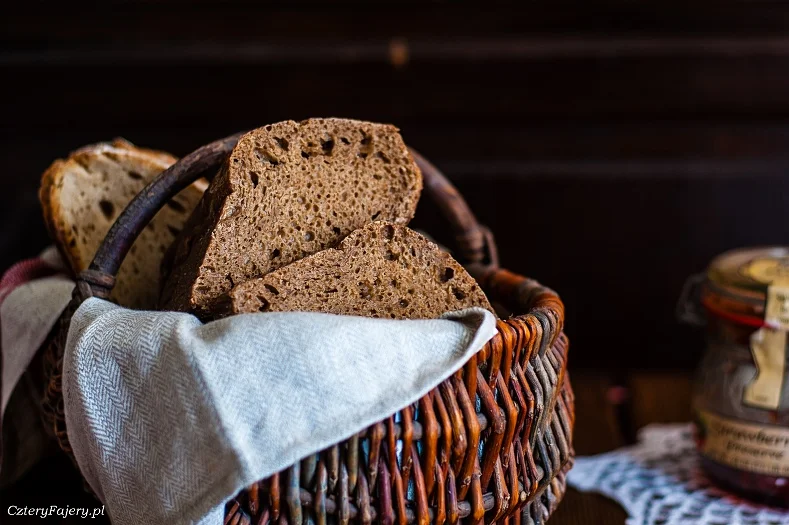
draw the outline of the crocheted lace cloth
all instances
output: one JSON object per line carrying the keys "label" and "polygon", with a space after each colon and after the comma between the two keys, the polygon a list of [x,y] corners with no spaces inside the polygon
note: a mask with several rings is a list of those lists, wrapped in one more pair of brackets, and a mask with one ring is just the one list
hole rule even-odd
{"label": "crocheted lace cloth", "polygon": [[597,456],[577,458],[575,464],[568,477],[568,484],[581,491],[600,493],[618,502],[630,516],[626,525],[789,525],[789,511],[752,504],[714,487],[700,470],[690,424],[669,425],[651,425],[640,431],[637,445]]}

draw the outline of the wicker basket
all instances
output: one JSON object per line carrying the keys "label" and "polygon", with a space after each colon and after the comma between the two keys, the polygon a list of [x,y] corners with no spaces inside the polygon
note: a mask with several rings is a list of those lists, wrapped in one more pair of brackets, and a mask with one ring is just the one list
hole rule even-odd
{"label": "wicker basket", "polygon": [[[499,268],[492,236],[477,221],[460,195],[439,171],[416,152],[412,152],[423,173],[425,192],[448,219],[456,235],[458,257],[478,280],[491,300],[517,315],[497,322],[498,333],[459,371],[417,402],[354,436],[245,489],[227,505],[225,524],[241,524],[349,522],[395,524],[490,523],[501,520],[512,525],[542,523],[551,515],[565,492],[565,475],[573,463],[572,435],[574,419],[574,398],[566,372],[568,341],[562,332],[564,308],[556,294],[536,282]],[[44,412],[63,450],[71,456],[64,416],[61,382],[63,347],[72,312],[89,296],[107,297],[121,262],[140,231],[170,198],[201,176],[213,173],[239,139],[237,134],[198,149],[158,176],[130,203],[112,227],[89,269],[78,276],[72,301],[61,319],[61,329],[46,350],[45,361],[49,383],[43,402]]]}

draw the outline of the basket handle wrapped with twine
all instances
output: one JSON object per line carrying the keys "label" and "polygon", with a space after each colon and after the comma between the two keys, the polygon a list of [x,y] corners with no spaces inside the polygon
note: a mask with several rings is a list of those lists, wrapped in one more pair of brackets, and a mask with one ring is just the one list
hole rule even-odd
{"label": "basket handle wrapped with twine", "polygon": [[[344,525],[348,522],[394,524],[490,523],[501,520],[518,524],[542,523],[553,511],[565,492],[565,476],[573,461],[572,437],[575,403],[566,370],[568,342],[563,333],[564,307],[556,293],[536,282],[500,268],[494,238],[488,229],[480,225],[461,195],[429,161],[411,150],[424,178],[424,191],[452,225],[460,261],[464,262],[491,299],[517,315],[497,323],[498,333],[461,369],[417,402],[356,435],[245,489],[227,505],[225,523],[234,525],[272,522],[325,525],[330,518]],[[242,132],[200,147],[157,176],[129,204],[113,224],[88,269],[78,276],[73,298],[62,317],[59,330],[46,349],[44,360],[48,383],[43,400],[44,413],[62,449],[72,458],[65,421],[62,387],[63,353],[71,315],[87,297],[108,298],[120,265],[140,232],[173,196],[202,176],[212,176],[238,141]]]}

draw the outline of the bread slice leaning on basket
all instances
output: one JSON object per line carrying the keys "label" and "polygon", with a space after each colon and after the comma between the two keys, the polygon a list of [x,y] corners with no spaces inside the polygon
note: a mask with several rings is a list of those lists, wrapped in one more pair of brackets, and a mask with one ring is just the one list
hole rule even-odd
{"label": "bread slice leaning on basket", "polygon": [[385,220],[405,225],[413,217],[422,187],[421,174],[395,126],[343,119],[312,119],[301,122],[287,121],[259,128],[242,136],[219,171],[177,242],[163,272],[166,276],[160,304],[163,309],[194,312],[201,317],[209,317],[213,302],[237,285],[270,272],[323,249],[335,246],[351,232],[375,220]]}
{"label": "bread slice leaning on basket", "polygon": [[241,313],[285,311],[309,311],[380,318],[403,319],[437,318],[446,312],[476,306],[493,311],[483,291],[472,277],[447,253],[421,235],[404,226],[377,221],[351,233],[336,249],[327,249],[287,265],[264,276],[239,285],[221,298],[214,313],[218,317]]}
{"label": "bread slice leaning on basket", "polygon": [[[39,194],[45,223],[53,240],[75,275],[87,268],[114,221],[131,200],[157,175],[176,162],[177,158],[167,153],[137,147],[121,138],[111,142],[89,145],[75,151],[66,159],[58,159],[43,173]],[[158,298],[161,260],[200,199],[207,184],[203,179],[186,188],[163,208],[137,238],[119,271],[111,299],[123,306],[141,309],[154,309]]]}

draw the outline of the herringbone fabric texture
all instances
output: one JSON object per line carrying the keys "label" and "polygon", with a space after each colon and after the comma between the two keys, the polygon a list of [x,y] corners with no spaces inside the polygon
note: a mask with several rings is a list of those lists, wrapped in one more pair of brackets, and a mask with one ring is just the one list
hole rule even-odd
{"label": "herringbone fabric texture", "polygon": [[420,398],[461,366],[497,332],[493,315],[479,308],[451,314],[452,320],[395,321],[310,313],[282,313],[241,315],[203,325],[190,314],[132,311],[95,298],[85,301],[72,318],[64,362],[64,395],[69,436],[79,467],[116,524],[222,523],[224,503],[241,489],[359,431]]}

